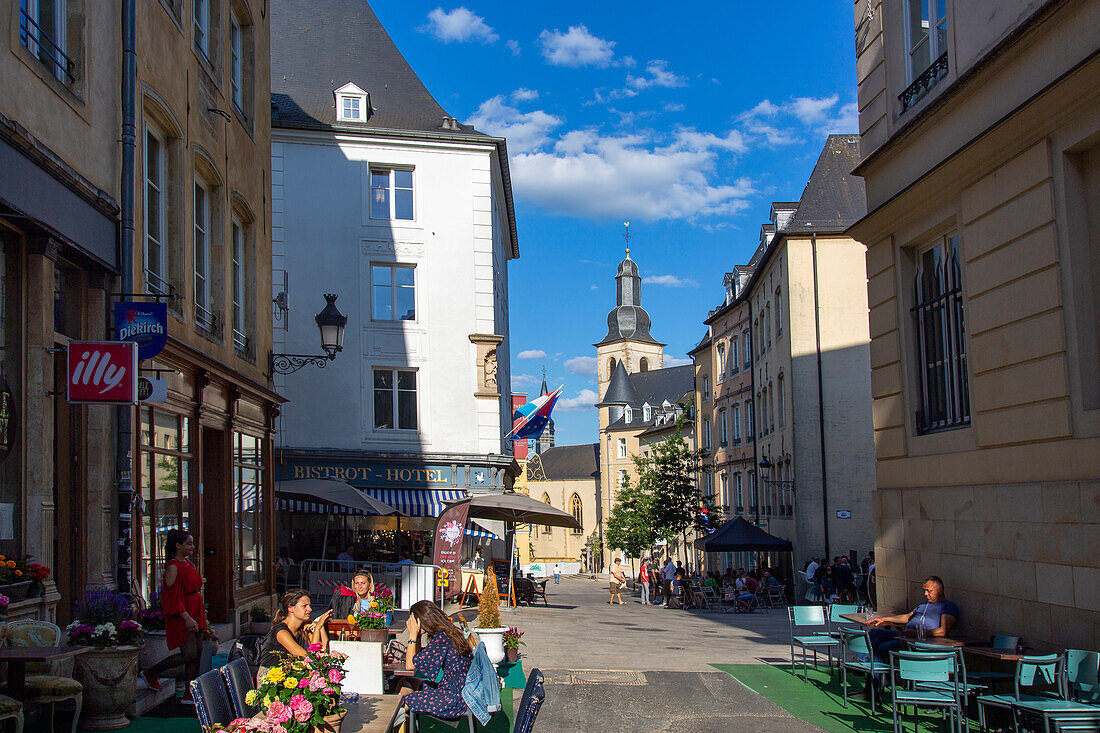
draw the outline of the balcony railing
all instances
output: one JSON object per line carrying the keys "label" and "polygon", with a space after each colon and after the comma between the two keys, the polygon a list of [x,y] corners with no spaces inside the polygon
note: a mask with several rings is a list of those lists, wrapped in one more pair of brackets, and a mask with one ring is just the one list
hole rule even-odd
{"label": "balcony railing", "polygon": [[212,335],[217,335],[219,331],[219,327],[217,314],[198,304],[195,304],[195,323],[198,328]]}
{"label": "balcony railing", "polygon": [[949,68],[947,52],[944,52],[907,87],[898,97],[901,104],[901,109],[903,113],[907,110],[941,79],[946,76]]}
{"label": "balcony railing", "polygon": [[171,294],[172,290],[171,284],[165,279],[157,273],[145,268],[144,272],[146,284],[146,290],[152,294],[167,295]]}
{"label": "balcony railing", "polygon": [[239,352],[246,354],[248,353],[250,340],[244,333],[235,328],[233,330],[233,340],[234,348]]}
{"label": "balcony railing", "polygon": [[51,70],[55,77],[68,84],[76,80],[73,73],[74,63],[55,42],[50,36],[41,29],[37,22],[28,15],[25,8],[21,8],[20,15],[20,42]]}

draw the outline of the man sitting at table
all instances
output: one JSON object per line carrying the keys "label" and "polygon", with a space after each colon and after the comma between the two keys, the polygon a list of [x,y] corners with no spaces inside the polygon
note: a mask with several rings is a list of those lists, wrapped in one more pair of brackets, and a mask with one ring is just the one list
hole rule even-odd
{"label": "man sitting at table", "polygon": [[[922,630],[925,637],[946,637],[959,618],[960,613],[957,605],[946,599],[943,581],[937,576],[930,576],[924,581],[923,590],[925,601],[909,613],[877,618],[869,621],[868,640],[877,661],[890,665],[890,652],[901,650],[905,643],[900,632],[894,629],[877,628],[887,624],[904,625],[904,633],[908,636],[921,635]],[[870,695],[870,688],[866,688],[865,693]]]}

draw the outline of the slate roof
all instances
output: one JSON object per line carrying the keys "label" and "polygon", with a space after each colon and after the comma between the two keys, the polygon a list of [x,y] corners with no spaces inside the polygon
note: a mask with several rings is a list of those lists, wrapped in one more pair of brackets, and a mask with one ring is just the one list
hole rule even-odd
{"label": "slate roof", "polygon": [[637,396],[632,386],[630,377],[623,362],[619,361],[613,374],[603,398],[596,406],[600,407],[610,405],[634,405],[637,400]]}
{"label": "slate roof", "polygon": [[371,8],[365,0],[271,0],[271,74],[273,126],[331,127],[337,124],[333,91],[351,81],[369,93],[372,112],[365,123],[338,123],[343,127],[376,128],[478,135],[472,126],[458,124],[455,130],[444,128],[444,118],[454,119],[436,101],[397,48]]}
{"label": "slate roof", "polygon": [[550,448],[539,454],[546,480],[579,479],[599,477],[599,443],[588,444],[559,446]]}
{"label": "slate roof", "polygon": [[864,179],[850,174],[860,160],[859,136],[855,135],[830,135],[827,140],[798,204],[797,210],[788,224],[779,231],[783,234],[817,232],[842,232],[866,214],[866,200]]}
{"label": "slate roof", "polygon": [[[598,406],[613,405],[630,405],[633,419],[628,423],[623,416],[608,425],[608,429],[616,430],[655,425],[655,417],[666,400],[673,406],[686,404],[685,394],[694,394],[694,368],[693,364],[628,374],[620,361],[606,392],[613,400],[604,399]],[[653,409],[653,417],[645,421],[643,407],[647,402]],[[617,376],[621,381],[616,383]]]}

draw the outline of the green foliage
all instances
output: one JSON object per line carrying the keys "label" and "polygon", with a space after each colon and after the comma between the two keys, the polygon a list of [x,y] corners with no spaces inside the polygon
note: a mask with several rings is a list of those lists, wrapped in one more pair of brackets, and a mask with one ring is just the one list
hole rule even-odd
{"label": "green foliage", "polygon": [[653,513],[653,495],[642,488],[641,484],[631,484],[628,478],[625,484],[615,495],[615,502],[609,518],[606,536],[608,546],[621,549],[631,557],[641,557],[658,539],[654,528],[655,520]]}
{"label": "green foliage", "polygon": [[707,456],[706,451],[691,449],[683,437],[686,414],[678,417],[675,431],[664,441],[653,445],[649,456],[634,458],[639,478],[639,489],[650,497],[650,509],[655,539],[671,540],[694,525],[697,520],[702,500],[697,480],[698,475],[709,470],[705,463]]}

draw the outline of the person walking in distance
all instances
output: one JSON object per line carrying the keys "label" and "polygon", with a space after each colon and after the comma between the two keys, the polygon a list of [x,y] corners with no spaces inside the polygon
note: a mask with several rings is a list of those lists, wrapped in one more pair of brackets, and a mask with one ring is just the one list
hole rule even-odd
{"label": "person walking in distance", "polygon": [[642,605],[651,605],[650,596],[650,582],[651,578],[649,562],[647,559],[642,562],[640,570],[639,578],[641,585],[641,601]]}
{"label": "person walking in distance", "polygon": [[561,574],[560,565],[556,564],[553,571],[554,579],[555,584],[560,584],[560,580]]}
{"label": "person walking in distance", "polygon": [[611,571],[610,588],[611,598],[608,603],[613,605],[617,597],[619,605],[626,605],[621,597],[621,589],[626,583],[626,578],[624,569],[621,563],[621,558],[615,556]]}
{"label": "person walking in distance", "polygon": [[677,569],[671,558],[669,556],[666,563],[661,572],[663,583],[664,606],[667,607],[671,597],[672,585]]}

